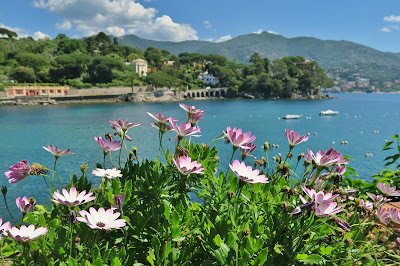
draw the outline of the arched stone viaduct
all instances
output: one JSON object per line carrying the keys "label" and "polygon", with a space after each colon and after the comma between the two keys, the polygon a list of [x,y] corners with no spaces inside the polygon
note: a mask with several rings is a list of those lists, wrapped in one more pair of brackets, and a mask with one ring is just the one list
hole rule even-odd
{"label": "arched stone viaduct", "polygon": [[229,97],[231,93],[231,90],[228,88],[210,88],[212,89],[207,89],[189,90],[184,92],[180,92],[182,93],[184,98],[211,98],[218,97],[216,98],[223,97]]}

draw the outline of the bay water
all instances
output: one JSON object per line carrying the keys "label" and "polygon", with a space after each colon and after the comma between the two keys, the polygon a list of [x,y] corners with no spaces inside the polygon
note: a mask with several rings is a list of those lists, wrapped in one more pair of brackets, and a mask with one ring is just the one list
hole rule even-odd
{"label": "bay water", "polygon": [[[204,119],[199,122],[202,137],[197,138],[191,137],[191,142],[208,144],[225,130],[227,126],[242,128],[243,132],[250,131],[257,137],[254,143],[258,146],[253,155],[259,158],[266,155],[262,147],[265,141],[280,146],[269,151],[270,158],[280,152],[284,157],[288,150],[288,144],[284,133],[285,129],[291,129],[302,134],[310,133],[309,140],[295,147],[293,151],[294,157],[291,161],[292,165],[296,165],[297,155],[310,149],[315,153],[332,147],[340,152],[353,158],[348,165],[357,171],[360,179],[369,180],[384,167],[384,158],[392,154],[388,151],[383,152],[382,148],[392,135],[400,132],[400,94],[332,94],[336,99],[314,100],[256,100],[234,99],[187,101],[183,103],[205,109]],[[74,155],[62,157],[57,161],[57,172],[64,184],[68,183],[73,172],[80,176],[80,165],[84,163],[88,164],[88,176],[93,185],[100,184],[100,179],[90,173],[96,168],[95,163],[103,161],[103,154],[93,137],[113,133],[108,120],[121,119],[142,124],[129,130],[128,135],[134,140],[127,143],[129,149],[136,145],[139,158],[151,160],[158,156],[158,131],[149,125],[154,121],[146,112],[156,113],[161,112],[165,115],[178,119],[180,123],[186,121],[186,112],[179,107],[177,102],[166,103],[85,103],[38,106],[1,106],[0,111],[0,137],[1,141],[0,162],[0,171],[6,172],[8,167],[21,160],[26,159],[31,163],[37,162],[52,169],[54,164],[54,156],[41,147],[51,144],[62,149],[70,148]],[[3,173],[0,185],[7,185],[8,191],[7,197],[11,211],[19,218],[20,213],[14,201],[18,197],[34,197],[39,204],[50,205],[48,189],[41,177],[31,176],[16,184],[9,184]],[[233,147],[221,140],[214,143],[219,151],[220,169],[226,171]],[[175,143],[173,133],[167,133],[164,137],[164,147],[172,149]],[[339,116],[319,116],[319,112],[328,109],[339,111]],[[287,114],[301,114],[301,119],[291,120],[280,119]],[[2,201],[0,207],[0,218],[10,220]],[[118,160],[118,153],[114,152],[114,165]],[[248,158],[245,163],[252,165],[254,159]],[[240,159],[240,153],[236,152],[235,159]],[[373,157],[366,157],[365,153],[372,153]],[[107,156],[107,166],[111,168],[111,164]],[[343,146],[340,141],[348,141]]]}

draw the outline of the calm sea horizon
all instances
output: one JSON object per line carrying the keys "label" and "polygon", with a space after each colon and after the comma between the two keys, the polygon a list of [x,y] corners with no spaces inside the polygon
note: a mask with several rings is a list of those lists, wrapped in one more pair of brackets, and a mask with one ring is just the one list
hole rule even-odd
{"label": "calm sea horizon", "polygon": [[[280,146],[269,151],[270,158],[279,153],[286,154],[289,147],[283,130],[291,129],[302,134],[310,133],[309,140],[293,149],[294,157],[290,163],[296,164],[297,155],[310,149],[315,152],[333,147],[343,154],[353,158],[348,165],[357,171],[360,179],[369,180],[384,167],[384,159],[393,153],[387,151],[383,152],[382,148],[391,135],[399,133],[400,119],[400,94],[332,94],[336,99],[312,100],[256,100],[234,99],[189,101],[183,103],[205,109],[204,119],[199,122],[202,137],[192,138],[192,142],[208,144],[228,126],[240,128],[244,131],[250,131],[257,137],[254,143],[258,146],[253,155],[259,158],[266,155],[261,145],[266,141]],[[138,147],[138,157],[151,160],[158,156],[158,131],[150,126],[153,121],[146,112],[156,113],[161,112],[165,115],[178,119],[180,123],[186,121],[186,113],[178,105],[178,101],[164,103],[93,103],[65,104],[41,106],[0,106],[0,137],[2,141],[0,168],[3,173],[7,171],[8,167],[21,160],[27,159],[30,164],[37,162],[52,169],[55,157],[41,147],[51,144],[62,149],[70,148],[74,155],[62,157],[57,161],[57,172],[64,185],[68,183],[73,173],[80,174],[80,165],[84,163],[88,164],[88,176],[93,185],[98,185],[101,180],[90,173],[96,168],[96,162],[103,162],[102,152],[95,141],[93,136],[102,136],[113,131],[108,121],[116,119],[121,119],[142,124],[129,130],[128,135],[134,140],[127,143],[129,149],[133,146]],[[19,219],[19,211],[15,203],[17,197],[34,197],[38,204],[50,205],[47,187],[41,177],[31,176],[16,184],[10,184],[4,174],[0,184],[7,185],[8,190],[7,199],[11,210]],[[220,170],[226,170],[232,150],[232,146],[221,140],[214,143],[217,147],[221,161]],[[166,133],[163,143],[165,147],[174,147],[174,133]],[[319,111],[328,110],[340,111],[338,116],[319,116]],[[287,114],[301,114],[301,119],[287,120],[280,119]],[[3,202],[0,206],[0,218],[9,219]],[[248,158],[245,163],[252,165],[254,159]],[[235,158],[240,160],[240,153],[236,152]],[[365,153],[372,153],[373,157],[366,157]],[[343,146],[340,141],[348,141]],[[107,167],[111,166],[108,160]]]}

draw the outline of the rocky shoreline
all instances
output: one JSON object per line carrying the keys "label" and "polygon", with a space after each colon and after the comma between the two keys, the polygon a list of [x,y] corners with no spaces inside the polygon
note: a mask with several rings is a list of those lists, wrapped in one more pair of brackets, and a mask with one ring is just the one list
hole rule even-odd
{"label": "rocky shoreline", "polygon": [[[112,95],[100,95],[80,96],[58,97],[32,97],[4,98],[0,99],[0,105],[51,105],[58,104],[81,103],[95,103],[126,102],[135,102],[139,103],[144,102],[172,102],[190,100],[200,100],[223,99],[261,99],[248,94],[239,94],[233,97],[221,97],[223,96],[215,97],[184,97],[180,95],[166,94],[160,96],[156,96],[150,93],[142,94],[139,93],[134,95],[130,94]],[[298,100],[328,99],[334,99],[326,93],[322,95],[312,95],[307,97],[299,95],[295,96],[289,99]],[[266,98],[277,100],[283,98],[276,97],[272,98]]]}

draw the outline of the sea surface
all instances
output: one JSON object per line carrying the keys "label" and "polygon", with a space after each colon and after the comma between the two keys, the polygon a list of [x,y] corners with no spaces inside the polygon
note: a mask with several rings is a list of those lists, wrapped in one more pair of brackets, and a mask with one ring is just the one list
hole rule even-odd
{"label": "sea surface", "polygon": [[[194,105],[205,110],[204,119],[199,122],[202,137],[190,139],[196,143],[209,143],[229,126],[242,128],[243,131],[251,131],[256,137],[255,143],[258,147],[253,154],[258,158],[265,155],[262,145],[266,141],[280,146],[269,151],[271,157],[279,153],[286,154],[288,150],[288,144],[284,133],[285,129],[291,129],[302,134],[310,134],[308,141],[295,147],[292,163],[296,163],[297,155],[310,149],[315,153],[319,150],[325,150],[332,147],[340,152],[353,158],[349,165],[357,171],[359,179],[369,180],[384,167],[384,158],[392,154],[388,151],[381,151],[384,144],[394,133],[400,133],[400,94],[332,94],[336,99],[314,100],[244,100],[246,99],[185,101],[186,105]],[[68,183],[73,173],[80,174],[80,164],[87,163],[89,180],[96,186],[101,180],[90,172],[96,168],[95,163],[104,161],[102,151],[94,140],[94,136],[103,136],[108,132],[113,133],[108,120],[121,119],[142,124],[129,130],[128,135],[134,140],[128,143],[128,150],[134,145],[138,150],[138,156],[142,159],[152,159],[158,155],[158,131],[149,125],[154,121],[146,112],[161,112],[182,122],[186,121],[186,112],[179,107],[177,102],[168,103],[111,103],[65,104],[42,106],[0,106],[0,138],[1,142],[0,159],[0,171],[6,172],[8,167],[21,160],[27,159],[30,164],[36,162],[52,168],[54,164],[54,156],[42,148],[50,144],[65,149],[70,148],[74,155],[62,157],[57,161],[57,172],[64,184]],[[41,177],[31,176],[16,184],[10,184],[4,175],[0,180],[0,185],[7,185],[8,190],[7,199],[11,210],[20,220],[20,213],[15,203],[17,197],[34,197],[39,204],[50,205],[48,189]],[[219,150],[221,161],[220,169],[226,171],[233,147],[221,140],[214,143]],[[174,147],[174,133],[166,133],[163,143],[165,147]],[[319,116],[320,111],[329,109],[339,111],[339,116]],[[287,114],[300,114],[302,118],[295,120],[284,120],[280,118]],[[9,220],[3,201],[0,202],[0,217]],[[246,162],[251,166],[254,159],[248,158]],[[240,160],[240,153],[236,152],[235,158]],[[118,153],[114,153],[114,163],[116,163]],[[365,153],[372,153],[373,157],[366,157]],[[340,141],[348,141],[343,146]],[[108,158],[107,166],[111,166]]]}

